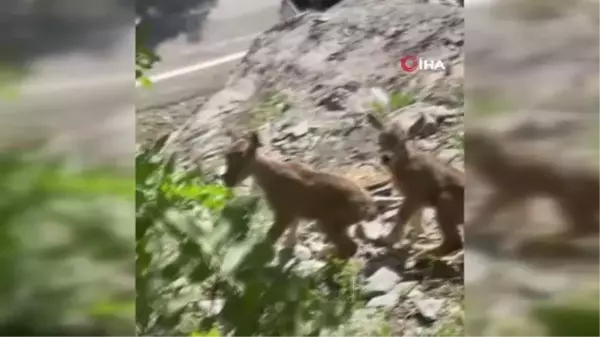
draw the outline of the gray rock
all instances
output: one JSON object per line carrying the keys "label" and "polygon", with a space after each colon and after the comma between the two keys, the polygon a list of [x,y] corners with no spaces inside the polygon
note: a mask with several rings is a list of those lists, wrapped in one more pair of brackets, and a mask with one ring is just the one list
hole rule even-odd
{"label": "gray rock", "polygon": [[401,278],[395,271],[390,269],[386,267],[383,267],[378,270],[366,280],[366,284],[363,289],[366,297],[371,297],[387,293],[393,289],[401,280]]}
{"label": "gray rock", "polygon": [[[173,133],[168,143],[170,149],[180,153],[183,161],[188,160],[189,151],[211,141],[204,136],[205,130],[218,128],[224,118],[231,118],[232,124],[242,124],[247,118],[248,105],[267,92],[275,90],[285,93],[294,103],[294,108],[312,115],[310,121],[325,126],[332,132],[344,122],[338,135],[318,147],[331,159],[342,161],[349,159],[353,146],[344,145],[343,139],[356,127],[357,112],[372,104],[372,95],[363,95],[370,87],[399,88],[405,92],[412,92],[418,101],[430,96],[434,90],[440,96],[451,96],[451,89],[462,83],[463,73],[451,70],[462,65],[462,53],[464,26],[463,11],[459,7],[408,1],[399,3],[395,0],[346,0],[330,10],[326,16],[316,13],[307,13],[287,22],[277,24],[257,38],[244,58],[232,73],[224,89],[213,96],[180,129]],[[398,56],[420,49],[420,55],[430,55],[442,58],[448,69],[447,74],[438,74],[434,81],[426,71],[407,75],[398,69]],[[375,130],[368,129],[358,146],[368,148],[375,142]],[[298,137],[310,131],[303,125],[293,132]],[[357,127],[366,130],[366,124]]]}
{"label": "gray rock", "polygon": [[419,314],[424,318],[428,320],[433,321],[437,319],[438,315],[444,304],[445,300],[441,299],[422,299],[418,300],[414,300],[417,309]]}
{"label": "gray rock", "polygon": [[397,303],[399,296],[396,294],[392,292],[389,293],[375,297],[369,300],[366,305],[367,308],[381,308],[390,309],[394,307]]}
{"label": "gray rock", "polygon": [[356,231],[360,231],[362,227],[362,233],[366,239],[373,240],[377,239],[381,237],[387,233],[386,228],[382,222],[378,220],[373,220],[375,221],[366,222],[361,225],[363,226],[357,226]]}
{"label": "gray rock", "polygon": [[397,209],[392,209],[388,211],[387,211],[381,216],[381,220],[385,222],[393,222],[397,214]]}
{"label": "gray rock", "polygon": [[380,308],[391,309],[397,304],[399,300],[407,295],[413,290],[417,283],[416,281],[406,281],[398,284],[392,288],[392,290],[383,295],[375,297],[368,301],[366,305],[367,308]]}
{"label": "gray rock", "polygon": [[297,265],[297,270],[300,274],[304,275],[308,275],[312,274],[316,272],[325,266],[326,264],[325,262],[317,260],[307,260],[299,263],[298,267]]}
{"label": "gray rock", "polygon": [[307,247],[302,245],[296,244],[294,247],[294,254],[298,259],[303,260],[309,260],[312,256],[312,254],[311,250]]}
{"label": "gray rock", "polygon": [[314,233],[310,233],[313,235],[308,235],[308,237],[306,243],[305,243],[313,253],[318,255],[319,254],[324,250],[326,249],[326,245],[319,236]]}
{"label": "gray rock", "polygon": [[418,291],[417,286],[417,282],[415,281],[405,281],[400,283],[392,290],[396,293],[400,295],[399,296],[403,297],[405,296],[409,296],[414,292]]}
{"label": "gray rock", "polygon": [[307,134],[309,130],[309,126],[307,121],[302,121],[297,124],[288,130],[289,134],[296,138],[299,138]]}
{"label": "gray rock", "polygon": [[392,207],[398,204],[401,199],[398,197],[375,196],[374,196],[373,199],[377,205],[377,206],[382,207]]}
{"label": "gray rock", "polygon": [[222,299],[216,299],[214,300],[203,300],[198,302],[199,307],[203,310],[209,315],[216,315],[220,312],[224,305],[225,301]]}

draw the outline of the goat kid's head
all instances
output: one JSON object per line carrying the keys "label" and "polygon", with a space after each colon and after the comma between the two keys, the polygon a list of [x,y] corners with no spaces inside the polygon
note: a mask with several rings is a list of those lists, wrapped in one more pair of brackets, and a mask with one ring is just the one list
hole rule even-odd
{"label": "goat kid's head", "polygon": [[407,153],[408,149],[407,144],[409,140],[408,134],[400,124],[396,122],[385,123],[376,116],[372,114],[367,114],[367,120],[369,124],[379,131],[378,142],[381,162],[385,165],[390,166],[395,158],[404,157]]}
{"label": "goat kid's head", "polygon": [[252,131],[240,137],[228,129],[227,134],[232,140],[232,143],[226,151],[225,154],[225,161],[226,168],[225,172],[222,176],[222,180],[227,187],[233,187],[237,185],[247,178],[251,172],[251,167],[255,160],[257,149],[262,146],[258,132]]}

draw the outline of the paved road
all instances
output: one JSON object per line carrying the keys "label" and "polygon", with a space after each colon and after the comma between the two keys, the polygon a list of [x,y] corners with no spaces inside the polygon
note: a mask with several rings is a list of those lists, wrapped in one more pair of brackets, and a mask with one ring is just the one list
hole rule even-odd
{"label": "paved road", "polygon": [[232,67],[236,64],[258,34],[271,26],[278,21],[279,0],[256,0],[252,1],[220,0],[217,6],[210,11],[202,29],[202,39],[200,43],[188,43],[185,36],[169,41],[157,49],[163,61],[150,73],[155,85],[150,89],[136,89],[136,107],[141,108],[176,101],[189,96],[201,94],[209,94],[217,90],[224,84]]}
{"label": "paved road", "polygon": [[[202,28],[201,38],[200,42],[189,42],[184,35],[161,43],[157,50],[163,59],[150,74],[155,83],[152,89],[137,88],[135,104],[140,108],[171,102],[196,93],[209,93],[219,88],[228,76],[229,72],[257,35],[278,21],[279,0],[257,0],[250,2],[241,2],[237,0],[219,0],[216,6],[210,10]],[[76,96],[84,96],[92,100],[94,95],[106,96],[110,91],[124,104],[130,100],[123,93],[123,87],[131,84],[131,56],[134,50],[133,29],[122,30],[120,41],[102,55],[76,52],[42,60],[33,65],[33,74],[23,87],[24,94],[32,100],[50,95],[56,100],[63,99],[68,102]],[[190,18],[202,15],[202,10],[188,14]],[[110,105],[116,104],[115,99],[105,102]]]}
{"label": "paved road", "polygon": [[135,120],[133,96],[138,109],[171,102],[196,94],[210,94],[219,89],[225,82],[231,69],[247,49],[256,35],[278,21],[279,0],[255,0],[251,1],[219,0],[217,6],[212,9],[203,25],[201,42],[191,43],[182,36],[165,42],[157,48],[163,60],[150,74],[156,83],[151,89],[135,88],[132,83],[132,56],[134,52],[134,30],[129,26],[118,32],[120,37],[111,50],[105,50],[102,54],[77,51],[39,60],[31,65],[31,74],[21,86],[19,99],[15,101],[0,100],[0,117],[2,121],[0,141],[22,137],[28,137],[44,132],[60,135],[57,141],[58,147],[90,155],[97,159],[114,158],[126,164],[132,161],[135,139]]}
{"label": "paved road", "polygon": [[278,0],[264,0],[256,1],[257,7],[251,8],[242,7],[238,10],[246,11],[243,15],[237,16],[227,15],[231,11],[235,11],[235,7],[224,6],[236,0],[221,0],[220,7],[215,8],[210,14],[203,30],[203,41],[198,44],[187,44],[183,37],[163,45],[157,50],[164,60],[150,73],[155,85],[149,90],[142,89],[136,91],[136,106],[140,108],[176,101],[182,98],[200,94],[209,94],[220,88],[225,82],[232,67],[236,64],[258,34],[276,23],[278,19]]}

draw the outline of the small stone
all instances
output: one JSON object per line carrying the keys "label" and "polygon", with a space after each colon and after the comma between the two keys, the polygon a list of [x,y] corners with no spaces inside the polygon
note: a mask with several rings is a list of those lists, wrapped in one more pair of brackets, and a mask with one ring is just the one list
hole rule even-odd
{"label": "small stone", "polygon": [[221,165],[216,171],[216,172],[219,177],[223,175],[226,171],[227,169],[225,165]]}
{"label": "small stone", "polygon": [[415,300],[414,302],[420,315],[424,318],[428,320],[433,321],[437,319],[439,311],[440,311],[445,301],[441,299],[422,299],[420,300]]}
{"label": "small stone", "polygon": [[321,241],[320,238],[315,235],[309,235],[309,237],[307,240],[306,244],[313,253],[317,254],[326,249],[326,244]]}
{"label": "small stone", "polygon": [[297,267],[297,271],[302,275],[309,275],[314,273],[323,268],[326,264],[325,262],[317,260],[307,260],[299,263]]}
{"label": "small stone", "polygon": [[383,207],[388,208],[386,207],[391,207],[397,204],[401,199],[397,197],[392,197],[374,196],[373,199],[377,205],[379,207]]}
{"label": "small stone", "polygon": [[408,281],[396,285],[392,290],[385,294],[380,296],[375,297],[368,301],[366,305],[367,308],[383,308],[390,309],[394,307],[402,297],[406,296],[411,290],[413,290],[417,282],[415,281]]}
{"label": "small stone", "polygon": [[316,257],[319,259],[326,259],[331,256],[335,255],[336,251],[336,250],[335,246],[331,245],[326,245],[324,244],[320,250],[316,252]]}
{"label": "small stone", "polygon": [[399,296],[394,293],[390,292],[390,293],[375,297],[368,301],[366,305],[367,308],[384,308],[389,309],[393,308],[396,304],[398,300]]}
{"label": "small stone", "polygon": [[397,209],[391,209],[393,210],[386,211],[381,217],[383,222],[393,222],[397,214]]}
{"label": "small stone", "polygon": [[375,240],[385,235],[386,233],[386,228],[381,221],[377,220],[373,220],[375,221],[366,222],[361,225],[357,226],[357,231],[361,231],[361,227],[365,238],[369,240]]}
{"label": "small stone", "polygon": [[214,300],[203,300],[199,302],[198,303],[199,307],[203,310],[209,315],[213,316],[218,314],[220,312],[224,305],[225,301],[222,299],[216,299]]}
{"label": "small stone", "polygon": [[398,284],[394,287],[393,291],[399,294],[400,297],[406,296],[410,294],[415,290],[417,285],[417,281],[405,281]]}
{"label": "small stone", "polygon": [[363,289],[366,296],[370,298],[379,295],[387,293],[391,290],[400,282],[401,278],[395,271],[387,267],[383,267],[378,270],[366,280],[366,284]]}
{"label": "small stone", "polygon": [[301,245],[298,244],[294,246],[294,255],[300,260],[304,260],[302,261],[308,260],[312,257],[312,253],[311,251],[308,247]]}
{"label": "small stone", "polygon": [[299,138],[307,134],[309,130],[308,122],[304,121],[302,121],[296,125],[292,127],[288,130],[288,134],[289,134],[296,138]]}

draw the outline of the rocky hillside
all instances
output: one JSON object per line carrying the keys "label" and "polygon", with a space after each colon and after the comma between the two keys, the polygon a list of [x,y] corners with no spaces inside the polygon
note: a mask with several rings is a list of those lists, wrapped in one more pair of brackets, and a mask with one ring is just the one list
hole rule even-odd
{"label": "rocky hillside", "polygon": [[[405,108],[401,115],[409,119],[414,119],[424,112],[431,115],[460,115],[462,110],[463,56],[463,23],[462,8],[448,5],[415,3],[411,1],[346,0],[326,13],[308,13],[277,25],[260,36],[232,75],[226,86],[203,105],[188,122],[171,136],[169,143],[188,159],[207,161],[221,145],[221,126],[235,124],[241,127],[256,126],[267,120],[272,120],[273,139],[277,139],[294,130],[295,136],[304,138],[281,150],[286,156],[305,152],[310,147],[315,156],[305,159],[319,164],[326,159],[340,160],[372,156],[374,131],[364,125],[362,118],[364,112],[370,109],[374,98],[369,88],[377,87],[401,92],[414,98],[417,104]],[[406,74],[400,67],[399,59],[407,54],[442,59],[446,65],[446,72],[424,71]],[[252,108],[270,103],[285,103],[284,111],[265,113]],[[326,138],[316,145],[304,140],[317,137]]]}
{"label": "rocky hillside", "polygon": [[[194,167],[202,164],[204,171],[213,172],[222,164],[220,152],[227,143],[224,128],[261,129],[273,155],[302,161],[324,170],[334,170],[356,180],[371,191],[384,210],[378,220],[370,224],[366,235],[377,236],[386,231],[397,206],[403,200],[391,188],[388,175],[379,167],[377,159],[376,131],[365,123],[364,113],[376,109],[374,102],[381,93],[390,93],[392,109],[378,111],[399,120],[414,133],[419,148],[436,153],[445,160],[459,166],[462,161],[462,105],[464,20],[461,7],[451,5],[389,0],[346,0],[325,13],[307,13],[273,27],[258,38],[231,76],[225,88],[206,101],[192,117],[170,136],[166,147],[179,154],[180,160]],[[365,310],[384,310],[390,319],[392,335],[417,335],[462,334],[462,263],[456,259],[418,269],[409,259],[412,254],[393,254],[380,248],[362,245],[357,257],[363,266],[364,286],[367,294]],[[310,226],[304,226],[295,254],[312,267],[318,266],[325,246],[321,235]],[[398,60],[407,54],[444,60],[446,71],[403,72]],[[427,234],[417,239],[419,244],[432,244],[440,238],[431,214],[426,213]],[[379,333],[364,331],[369,325],[358,322],[365,334]]]}

